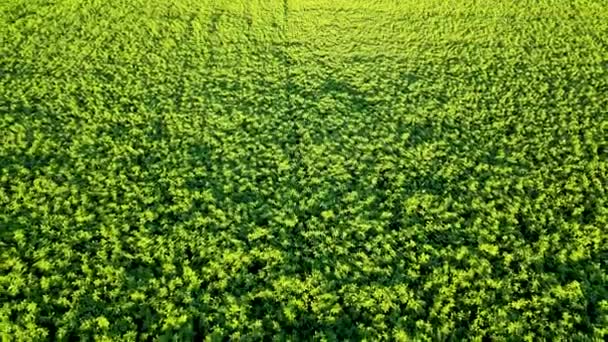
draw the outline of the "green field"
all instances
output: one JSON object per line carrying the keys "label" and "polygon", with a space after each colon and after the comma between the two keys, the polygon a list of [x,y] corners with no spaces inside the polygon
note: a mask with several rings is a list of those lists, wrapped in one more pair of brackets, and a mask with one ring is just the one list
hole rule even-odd
{"label": "green field", "polygon": [[5,341],[170,341],[301,341],[604,341],[608,336],[608,2],[602,0],[90,0],[0,0],[0,340]]}

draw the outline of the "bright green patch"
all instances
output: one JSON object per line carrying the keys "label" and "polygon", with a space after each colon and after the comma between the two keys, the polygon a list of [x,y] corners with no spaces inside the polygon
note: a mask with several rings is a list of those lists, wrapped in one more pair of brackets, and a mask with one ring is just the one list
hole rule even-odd
{"label": "bright green patch", "polygon": [[357,1],[315,0],[93,0],[0,0],[0,340],[33,341],[55,338],[109,341],[164,340],[369,340],[425,341],[448,340],[604,340],[608,334],[608,9],[603,0]]}

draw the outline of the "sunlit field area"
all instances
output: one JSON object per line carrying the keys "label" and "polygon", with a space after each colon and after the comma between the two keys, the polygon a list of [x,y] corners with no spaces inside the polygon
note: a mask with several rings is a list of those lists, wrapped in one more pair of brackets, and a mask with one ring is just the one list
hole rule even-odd
{"label": "sunlit field area", "polygon": [[4,0],[0,2],[0,340],[5,341],[463,341],[604,341],[608,336],[608,3],[603,0],[104,0]]}

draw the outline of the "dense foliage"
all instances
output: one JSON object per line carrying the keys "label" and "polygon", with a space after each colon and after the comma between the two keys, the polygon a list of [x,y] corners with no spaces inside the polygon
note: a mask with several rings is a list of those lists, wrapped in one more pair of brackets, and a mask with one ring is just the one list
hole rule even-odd
{"label": "dense foliage", "polygon": [[608,335],[608,10],[604,0],[481,0],[477,1],[303,0],[0,0],[0,337],[4,342],[80,338],[104,341],[169,340],[437,340],[604,340]]}

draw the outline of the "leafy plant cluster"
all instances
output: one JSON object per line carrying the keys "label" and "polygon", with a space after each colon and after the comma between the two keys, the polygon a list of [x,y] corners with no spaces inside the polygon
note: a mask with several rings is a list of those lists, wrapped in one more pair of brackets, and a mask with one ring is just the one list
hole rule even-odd
{"label": "leafy plant cluster", "polygon": [[608,335],[608,13],[602,0],[498,1],[387,1],[262,0],[248,1],[133,0],[75,1],[9,0],[0,3],[0,334],[5,341],[71,340],[128,341],[151,340],[317,340],[321,341],[552,340],[603,341]]}

